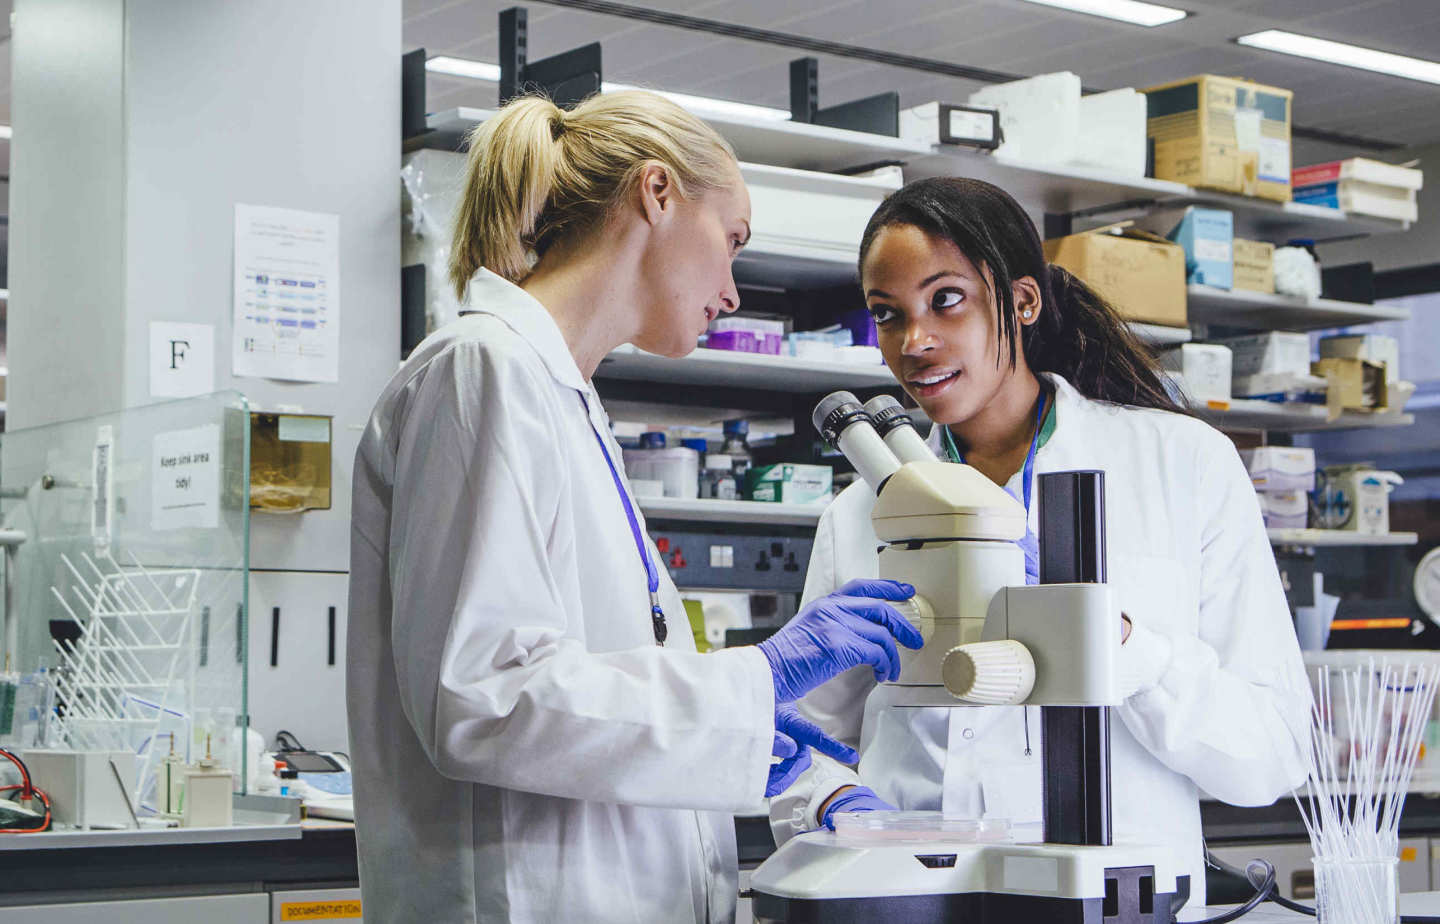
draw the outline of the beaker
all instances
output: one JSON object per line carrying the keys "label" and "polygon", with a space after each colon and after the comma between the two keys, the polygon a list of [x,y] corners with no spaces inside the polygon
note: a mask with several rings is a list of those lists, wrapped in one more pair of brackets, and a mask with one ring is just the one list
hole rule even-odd
{"label": "beaker", "polygon": [[1312,857],[1315,874],[1315,898],[1318,924],[1395,924],[1399,921],[1398,904],[1398,857],[1354,858]]}

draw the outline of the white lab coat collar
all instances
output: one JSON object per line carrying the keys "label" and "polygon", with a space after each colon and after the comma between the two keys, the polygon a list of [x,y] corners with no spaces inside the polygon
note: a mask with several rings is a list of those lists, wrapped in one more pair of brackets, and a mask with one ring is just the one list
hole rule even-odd
{"label": "white lab coat collar", "polygon": [[582,392],[588,392],[589,388],[553,316],[540,302],[519,286],[482,267],[469,282],[463,314],[490,314],[500,319],[534,348],[550,373],[559,383]]}

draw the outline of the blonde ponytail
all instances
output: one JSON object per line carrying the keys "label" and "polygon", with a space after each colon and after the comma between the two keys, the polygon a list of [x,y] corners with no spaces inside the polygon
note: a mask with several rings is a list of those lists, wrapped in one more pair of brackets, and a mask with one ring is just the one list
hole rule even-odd
{"label": "blonde ponytail", "polygon": [[542,96],[516,98],[471,133],[464,191],[456,218],[450,261],[450,280],[462,302],[469,281],[481,266],[515,283],[529,275],[534,261],[565,234],[590,231],[605,221],[615,203],[627,193],[647,163],[656,162],[665,167],[678,193],[685,198],[732,182],[735,152],[710,126],[676,104],[651,92],[634,90],[592,96],[567,113]]}

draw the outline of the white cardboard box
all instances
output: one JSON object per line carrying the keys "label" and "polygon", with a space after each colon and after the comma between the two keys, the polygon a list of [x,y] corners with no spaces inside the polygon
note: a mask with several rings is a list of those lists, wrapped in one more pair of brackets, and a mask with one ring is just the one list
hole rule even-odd
{"label": "white cardboard box", "polygon": [[1094,167],[1137,178],[1144,176],[1147,156],[1147,100],[1145,95],[1132,88],[1125,88],[1081,97],[1079,104],[1079,124],[1074,163]]}
{"label": "white cardboard box", "polygon": [[1314,489],[1316,465],[1314,449],[1307,447],[1293,447],[1268,446],[1240,451],[1240,457],[1247,467],[1256,491],[1264,493],[1288,492],[1308,492]]}
{"label": "white cardboard box", "polygon": [[1232,351],[1232,377],[1238,377],[1271,374],[1291,374],[1299,376],[1310,376],[1311,347],[1308,333],[1272,332],[1226,339],[1217,342],[1228,346]]}
{"label": "white cardboard box", "polygon": [[999,110],[1005,141],[994,153],[1001,158],[1032,163],[1065,164],[1074,160],[1078,138],[1080,121],[1081,81],[1073,72],[1057,72],[983,88],[970,96],[970,104]]}
{"label": "white cardboard box", "polygon": [[1257,493],[1265,526],[1271,529],[1305,529],[1308,522],[1308,498],[1305,492],[1265,492]]}
{"label": "white cardboard box", "polygon": [[1187,343],[1161,353],[1161,365],[1166,371],[1171,372],[1187,396],[1196,402],[1227,401],[1231,398],[1231,350],[1223,345],[1203,343]]}

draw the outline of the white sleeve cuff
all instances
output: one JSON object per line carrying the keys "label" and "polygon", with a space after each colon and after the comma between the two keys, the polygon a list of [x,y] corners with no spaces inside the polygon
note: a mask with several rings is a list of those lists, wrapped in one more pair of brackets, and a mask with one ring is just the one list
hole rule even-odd
{"label": "white sleeve cuff", "polygon": [[1118,660],[1119,690],[1122,699],[1149,691],[1158,685],[1161,678],[1170,666],[1173,656],[1173,644],[1169,638],[1131,619],[1131,633],[1121,647]]}

